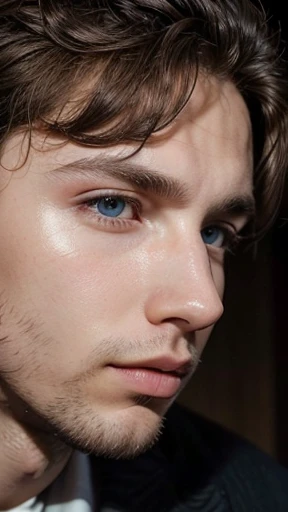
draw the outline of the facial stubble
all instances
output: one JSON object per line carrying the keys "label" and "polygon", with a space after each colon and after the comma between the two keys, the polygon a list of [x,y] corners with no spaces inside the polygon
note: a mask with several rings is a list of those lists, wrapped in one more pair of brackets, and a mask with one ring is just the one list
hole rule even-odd
{"label": "facial stubble", "polygon": [[[88,404],[84,385],[96,376],[97,370],[97,361],[123,355],[123,346],[127,354],[139,352],[139,345],[147,348],[147,342],[138,343],[112,339],[104,340],[94,349],[91,360],[95,361],[90,367],[85,369],[68,382],[64,382],[57,394],[50,399],[45,398],[45,404],[37,394],[37,376],[41,376],[41,359],[39,350],[48,351],[52,340],[46,335],[44,322],[27,312],[20,314],[3,300],[0,306],[1,315],[0,350],[2,363],[0,367],[0,378],[17,398],[17,404],[10,403],[11,411],[18,420],[26,423],[51,437],[51,443],[56,438],[69,446],[87,453],[92,452],[100,456],[119,458],[133,457],[149,448],[158,440],[163,424],[163,413],[171,404],[172,400],[168,400],[163,407],[163,400],[131,393],[129,397],[129,405],[122,409],[120,404],[119,409],[112,412],[104,407],[97,408],[97,404]],[[22,364],[13,364],[10,357],[18,351],[19,360],[26,361]],[[149,341],[150,346],[154,344],[154,348],[163,346],[163,338]],[[195,370],[199,359],[195,349],[191,345],[190,350],[192,352]],[[36,346],[38,356],[34,355]],[[50,382],[51,390],[54,386]],[[23,358],[20,357],[23,350]],[[5,368],[5,357],[7,362]],[[8,350],[9,362],[7,358]]]}

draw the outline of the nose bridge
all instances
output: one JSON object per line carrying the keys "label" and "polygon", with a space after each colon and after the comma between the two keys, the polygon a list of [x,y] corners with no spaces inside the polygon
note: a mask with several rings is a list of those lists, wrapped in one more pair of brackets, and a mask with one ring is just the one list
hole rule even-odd
{"label": "nose bridge", "polygon": [[178,244],[173,248],[173,256],[166,261],[171,265],[169,273],[171,280],[175,280],[170,285],[177,286],[178,290],[179,296],[183,295],[190,304],[191,300],[195,306],[201,309],[205,308],[205,305],[211,300],[217,299],[217,303],[219,298],[213,278],[209,257],[205,246],[203,242],[199,240],[191,244]]}
{"label": "nose bridge", "polygon": [[200,330],[214,324],[222,314],[223,308],[221,298],[222,282],[215,283],[211,269],[209,258],[206,248],[200,237],[194,237],[193,241],[186,238],[168,241],[162,245],[159,256],[155,258],[155,272],[156,276],[154,289],[152,293],[153,315],[156,322],[174,319],[184,320],[191,329]]}

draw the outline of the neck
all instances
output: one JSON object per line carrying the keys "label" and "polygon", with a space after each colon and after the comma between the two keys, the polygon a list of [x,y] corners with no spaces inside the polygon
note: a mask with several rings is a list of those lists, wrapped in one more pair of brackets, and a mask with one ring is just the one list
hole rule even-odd
{"label": "neck", "polygon": [[71,449],[52,435],[44,433],[25,424],[17,419],[13,414],[9,405],[4,400],[0,389],[0,510],[6,510],[14,507],[39,494],[51,484],[61,472],[66,464],[71,454]]}

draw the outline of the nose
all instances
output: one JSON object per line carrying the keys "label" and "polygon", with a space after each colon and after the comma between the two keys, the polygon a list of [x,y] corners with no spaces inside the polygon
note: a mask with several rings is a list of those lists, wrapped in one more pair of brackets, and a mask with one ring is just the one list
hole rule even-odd
{"label": "nose", "polygon": [[179,325],[183,331],[198,331],[214,325],[223,313],[222,297],[224,285],[224,274],[223,267],[218,262],[213,270],[213,262],[211,263],[205,246],[202,241],[198,241],[198,245],[194,244],[193,249],[181,246],[178,244],[169,250],[162,247],[161,251],[153,253],[153,261],[152,280],[145,306],[146,310],[146,317],[150,323],[157,325],[170,322]]}

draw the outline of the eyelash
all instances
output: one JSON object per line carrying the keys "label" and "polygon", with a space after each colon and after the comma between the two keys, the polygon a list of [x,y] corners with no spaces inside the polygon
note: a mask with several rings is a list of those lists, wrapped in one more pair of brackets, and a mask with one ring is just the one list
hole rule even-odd
{"label": "eyelash", "polygon": [[[82,202],[80,206],[82,210],[93,218],[93,221],[95,221],[104,227],[106,226],[112,228],[124,229],[130,227],[130,228],[134,225],[135,221],[141,222],[140,218],[142,210],[142,205],[140,201],[136,199],[129,196],[118,194],[113,193],[109,193],[109,191],[105,191]],[[129,206],[130,206],[133,212],[133,218],[108,217],[103,215],[94,208],[97,204],[102,198],[110,198],[120,200],[124,202]]]}
{"label": "eyelash", "polygon": [[[104,227],[108,227],[118,229],[125,229],[133,227],[135,221],[141,222],[141,215],[143,207],[141,202],[138,200],[129,196],[110,192],[109,191],[105,191],[86,200],[81,203],[80,208],[93,218],[93,220]],[[95,211],[95,207],[99,201],[104,198],[111,198],[121,200],[131,207],[133,214],[133,218],[132,219],[116,217],[110,217],[103,215],[99,212]],[[234,254],[243,238],[243,237],[236,232],[234,227],[227,224],[219,223],[208,224],[204,229],[215,228],[223,232],[224,238],[222,246],[218,248],[210,244],[206,245],[211,249],[221,249],[229,253]]]}
{"label": "eyelash", "polygon": [[231,254],[235,254],[235,253],[243,238],[240,234],[236,232],[234,227],[229,225],[224,225],[221,223],[217,224],[219,225],[215,224],[206,227],[214,227],[221,230],[223,232],[224,236],[223,244],[221,248],[222,249],[226,252],[230,253]]}

